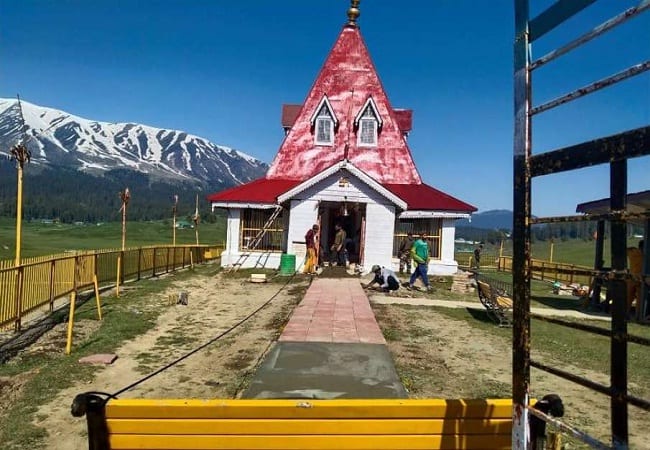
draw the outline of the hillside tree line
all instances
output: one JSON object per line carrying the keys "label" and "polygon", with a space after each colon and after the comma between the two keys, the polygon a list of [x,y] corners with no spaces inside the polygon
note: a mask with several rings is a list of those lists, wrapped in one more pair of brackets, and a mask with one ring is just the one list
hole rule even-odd
{"label": "hillside tree line", "polygon": [[[101,176],[94,176],[74,169],[59,167],[54,170],[27,164],[25,168],[23,179],[23,219],[28,220],[58,220],[65,223],[80,222],[95,223],[121,220],[121,203],[119,192],[128,187],[131,193],[128,210],[128,220],[158,220],[172,217],[173,194],[179,195],[178,218],[190,218],[195,210],[195,195],[199,194],[199,207],[202,221],[214,221],[214,215],[210,213],[210,207],[206,199],[207,193],[218,191],[228,186],[216,186],[210,187],[172,180],[153,180],[146,174],[123,169],[112,170]],[[4,159],[0,164],[0,216],[16,217],[16,206],[17,176],[13,162]]]}

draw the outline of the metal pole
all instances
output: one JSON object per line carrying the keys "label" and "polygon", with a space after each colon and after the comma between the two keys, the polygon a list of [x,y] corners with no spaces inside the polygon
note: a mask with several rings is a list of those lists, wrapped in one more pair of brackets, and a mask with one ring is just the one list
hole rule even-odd
{"label": "metal pole", "polygon": [[529,219],[531,211],[531,184],[529,166],[529,159],[531,152],[531,121],[529,112],[531,105],[531,82],[528,21],[529,17],[528,0],[515,0],[514,85],[514,113],[515,117],[514,142],[513,241],[513,334],[513,419],[512,448],[522,450],[527,449],[529,438],[527,402],[530,380],[530,231]]}
{"label": "metal pole", "polygon": [[17,181],[17,199],[16,222],[16,231],[15,254],[15,266],[19,266],[21,262],[21,248],[22,226],[22,205],[23,183],[23,164],[19,162],[18,166]]}
{"label": "metal pole", "polygon": [[178,195],[175,194],[173,197],[174,202],[172,210],[173,217],[172,226],[172,245],[175,246],[176,244],[176,218],[178,199]]}
{"label": "metal pole", "polygon": [[125,246],[126,228],[126,202],[123,207],[122,214],[122,231],[121,250],[123,251],[125,250]]}
{"label": "metal pole", "polygon": [[122,248],[121,246],[122,253],[125,249],[126,237],[126,214],[127,208],[130,198],[130,192],[128,187],[119,194],[122,201]]}
{"label": "metal pole", "polygon": [[[610,380],[612,392],[611,401],[611,418],[612,444],[615,449],[628,449],[628,414],[627,403],[624,397],[627,393],[627,342],[625,338],[627,334],[627,317],[628,311],[626,281],[622,278],[614,278],[610,283],[612,302],[612,337],[610,343]],[[615,211],[624,210],[626,206],[627,186],[627,160],[621,160],[610,163],[610,210]],[[611,242],[612,270],[616,273],[621,273],[626,270],[627,262],[626,248],[627,244],[627,225],[625,221],[616,219],[611,222]]]}

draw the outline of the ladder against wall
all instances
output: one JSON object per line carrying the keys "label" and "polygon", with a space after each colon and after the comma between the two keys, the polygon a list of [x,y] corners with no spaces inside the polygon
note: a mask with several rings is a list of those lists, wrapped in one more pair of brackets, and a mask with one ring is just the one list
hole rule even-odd
{"label": "ladder against wall", "polygon": [[[280,205],[276,205],[276,207],[263,226],[249,243],[244,251],[232,265],[227,268],[226,272],[231,272],[239,270],[242,266],[255,251],[263,239],[268,230],[272,227],[275,221],[283,211],[283,207]],[[256,268],[260,265],[262,258],[258,258],[254,267]]]}
{"label": "ladder against wall", "polygon": [[[649,346],[649,339],[627,335],[626,279],[630,278],[626,270],[626,221],[632,217],[626,210],[627,180],[627,163],[629,159],[650,154],[650,126],[645,126],[610,136],[599,136],[594,140],[542,153],[533,153],[532,144],[533,117],[557,107],[643,73],[650,69],[650,61],[641,61],[626,69],[539,105],[533,105],[533,88],[532,75],[535,70],[569,54],[574,49],[650,9],[650,0],[646,0],[599,25],[587,33],[537,59],[532,61],[533,44],[540,38],[589,6],[597,0],[558,0],[534,18],[529,17],[529,0],[515,0],[514,86],[515,92],[514,156],[513,291],[514,304],[513,351],[513,394],[514,410],[522,414],[514,414],[513,437],[513,448],[526,448],[528,414],[540,415],[526,408],[530,384],[530,367],[541,369],[610,397],[611,413],[611,443],[602,443],[567,424],[560,424],[561,428],[595,448],[628,448],[628,404],[650,411],[650,401],[628,394],[627,363],[628,344]],[[610,221],[612,266],[609,273],[594,270],[594,276],[606,282],[613,299],[611,332],[581,324],[580,330],[610,336],[610,382],[606,385],[532,359],[530,353],[530,319],[535,316],[530,315],[531,225],[539,223],[576,222],[585,220]],[[609,164],[610,207],[607,213],[599,215],[536,218],[532,216],[531,192],[533,178],[571,171],[600,164]],[[554,319],[558,325],[576,328],[576,324]],[[641,216],[648,226],[648,213],[644,212]],[[650,42],[649,29],[646,41]]]}

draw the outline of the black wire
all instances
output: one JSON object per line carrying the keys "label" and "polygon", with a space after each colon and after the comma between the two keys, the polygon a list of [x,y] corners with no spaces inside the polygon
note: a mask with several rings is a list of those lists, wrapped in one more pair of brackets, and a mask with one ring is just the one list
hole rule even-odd
{"label": "black wire", "polygon": [[296,274],[294,271],[294,274],[290,277],[288,279],[273,296],[263,304],[230,328],[198,347],[175,360],[140,379],[129,385],[114,393],[111,397],[115,398],[119,395],[129,390],[150,379],[175,365],[215,342],[230,333],[235,329],[240,326],[260,311],[265,307],[282,292],[283,289],[292,281]]}

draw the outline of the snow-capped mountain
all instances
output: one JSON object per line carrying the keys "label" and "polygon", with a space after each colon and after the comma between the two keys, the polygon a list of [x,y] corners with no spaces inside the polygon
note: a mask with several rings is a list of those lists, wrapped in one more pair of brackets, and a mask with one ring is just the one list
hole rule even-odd
{"label": "snow-capped mountain", "polygon": [[[66,112],[21,101],[27,137],[26,144],[32,155],[31,164],[72,167],[96,176],[115,169],[128,169],[147,174],[152,178],[176,179],[211,186],[229,186],[247,182],[263,175],[267,169],[268,165],[246,154],[228,147],[217,145],[205,139],[180,131],[156,128],[134,123],[108,123],[81,118]],[[19,142],[22,136],[20,113],[17,99],[0,99],[0,154],[7,154],[12,147]]]}

